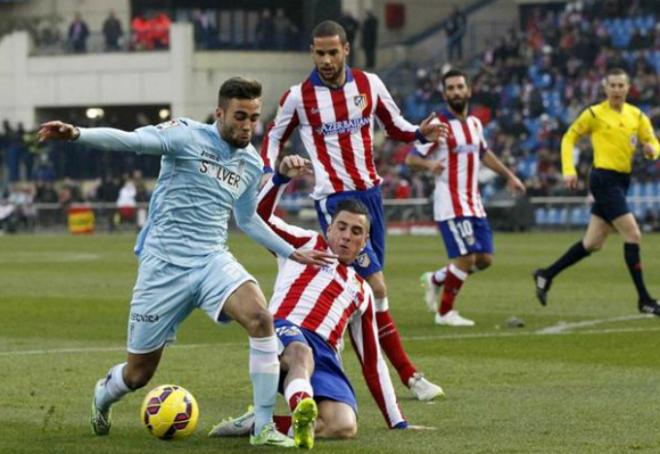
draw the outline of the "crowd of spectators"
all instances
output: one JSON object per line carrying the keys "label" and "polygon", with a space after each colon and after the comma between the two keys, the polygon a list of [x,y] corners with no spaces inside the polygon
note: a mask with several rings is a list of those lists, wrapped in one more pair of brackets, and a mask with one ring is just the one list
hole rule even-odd
{"label": "crowd of spectators", "polygon": [[[561,180],[560,157],[559,153],[561,137],[568,126],[586,106],[604,100],[601,81],[606,69],[620,66],[630,74],[631,84],[628,100],[648,114],[657,130],[660,125],[659,87],[660,57],[660,26],[656,21],[651,2],[637,1],[632,2],[579,0],[570,2],[561,13],[537,6],[521,30],[512,30],[466,67],[471,71],[473,88],[472,113],[483,121],[489,143],[496,153],[526,181],[530,195],[566,195]],[[403,113],[413,121],[421,121],[429,112],[441,109],[443,104],[440,79],[448,64],[440,63],[418,69],[415,90],[402,99]],[[638,153],[634,167],[634,178],[644,183],[660,176],[659,163],[646,161]],[[580,152],[579,173],[584,177],[592,161],[589,141],[579,143]],[[399,170],[400,177],[414,181],[403,165]],[[581,193],[586,194],[585,177],[581,179]],[[486,195],[496,188],[484,187]]]}

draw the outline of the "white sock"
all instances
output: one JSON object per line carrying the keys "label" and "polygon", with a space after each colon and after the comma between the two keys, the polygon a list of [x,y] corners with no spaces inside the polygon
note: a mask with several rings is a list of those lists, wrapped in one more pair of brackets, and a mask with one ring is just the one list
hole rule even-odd
{"label": "white sock", "polygon": [[255,416],[254,434],[259,434],[262,430],[264,426],[272,421],[273,410],[276,400],[280,368],[279,360],[277,355],[278,349],[277,339],[275,335],[262,338],[249,338],[250,351],[249,354],[249,371],[253,387],[253,397]]}
{"label": "white sock", "polygon": [[128,393],[132,392],[125,383],[123,377],[123,371],[127,363],[122,363],[114,366],[109,370],[104,384],[95,390],[95,404],[98,409],[104,412],[108,410],[113,403],[119,400]]}
{"label": "white sock", "polygon": [[310,382],[308,379],[298,378],[291,381],[286,387],[284,391],[285,398],[290,410],[293,411],[302,398],[313,397],[313,390]]}
{"label": "white sock", "polygon": [[434,276],[433,277],[434,283],[438,283],[435,285],[441,285],[445,281],[448,268],[447,266],[443,266],[445,267],[439,269],[434,272]]}
{"label": "white sock", "polygon": [[382,298],[375,298],[375,311],[378,312],[385,312],[389,310],[389,304],[388,299],[389,298],[386,297]]}

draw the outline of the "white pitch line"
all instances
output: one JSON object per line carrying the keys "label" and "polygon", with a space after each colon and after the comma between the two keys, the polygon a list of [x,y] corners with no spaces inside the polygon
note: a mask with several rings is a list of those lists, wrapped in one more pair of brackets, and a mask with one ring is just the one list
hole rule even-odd
{"label": "white pitch line", "polygon": [[[457,340],[468,339],[481,339],[515,337],[547,335],[589,335],[660,331],[660,326],[654,327],[639,327],[617,328],[586,330],[577,332],[561,331],[549,333],[542,333],[543,330],[534,331],[498,332],[451,334],[432,336],[411,336],[401,338],[405,341]],[[126,347],[95,347],[48,349],[26,350],[0,351],[0,357],[39,355],[115,352],[126,352]],[[247,342],[233,342],[229,343],[176,344],[168,346],[168,349],[188,349],[233,346],[247,346]],[[628,319],[638,319],[645,316],[636,316]],[[607,319],[612,322],[615,319]]]}
{"label": "white pitch line", "polygon": [[571,323],[561,322],[555,325],[541,329],[536,331],[537,334],[560,334],[573,329],[593,326],[606,323],[623,321],[638,320],[648,318],[654,318],[654,316],[650,314],[640,314],[632,316],[624,316],[611,318],[590,320]]}

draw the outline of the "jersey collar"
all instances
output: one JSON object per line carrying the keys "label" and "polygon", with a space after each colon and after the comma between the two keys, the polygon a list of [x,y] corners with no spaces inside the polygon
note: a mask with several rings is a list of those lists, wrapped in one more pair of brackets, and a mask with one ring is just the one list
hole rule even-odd
{"label": "jersey collar", "polygon": [[[317,69],[315,67],[309,76],[310,80],[314,86],[317,86],[329,88],[323,81]],[[346,77],[345,84],[353,81],[354,79],[352,71],[348,65],[346,65],[345,68]]]}

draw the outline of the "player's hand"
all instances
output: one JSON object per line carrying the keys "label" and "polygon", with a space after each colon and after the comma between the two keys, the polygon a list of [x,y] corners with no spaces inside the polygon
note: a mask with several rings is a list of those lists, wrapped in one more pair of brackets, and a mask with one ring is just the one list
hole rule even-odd
{"label": "player's hand", "polygon": [[433,174],[437,176],[441,175],[445,168],[445,167],[441,161],[437,160],[438,161],[430,161],[428,164],[428,170]]}
{"label": "player's hand", "polygon": [[565,187],[571,190],[576,190],[578,187],[578,179],[576,175],[571,175],[569,176],[564,176],[564,183]]}
{"label": "player's hand", "polygon": [[333,264],[337,259],[336,255],[323,251],[310,249],[306,250],[295,250],[288,258],[301,264],[323,266]]}
{"label": "player's hand", "polygon": [[651,143],[645,143],[643,146],[643,154],[645,158],[651,160],[655,159],[656,151],[654,147]]}
{"label": "player's hand", "polygon": [[76,140],[80,134],[79,129],[73,125],[58,121],[52,121],[41,124],[38,134],[39,143],[49,140]]}
{"label": "player's hand", "polygon": [[295,178],[302,175],[312,173],[311,165],[311,161],[307,159],[301,157],[297,155],[288,155],[283,158],[279,166],[279,173],[289,178]]}
{"label": "player's hand", "polygon": [[526,188],[525,186],[519,178],[514,175],[510,176],[507,182],[507,187],[512,191],[517,193],[524,194],[526,193]]}
{"label": "player's hand", "polygon": [[447,125],[438,121],[436,116],[433,112],[425,119],[420,123],[419,127],[420,133],[424,136],[427,141],[431,142],[435,142],[446,139],[449,133]]}

